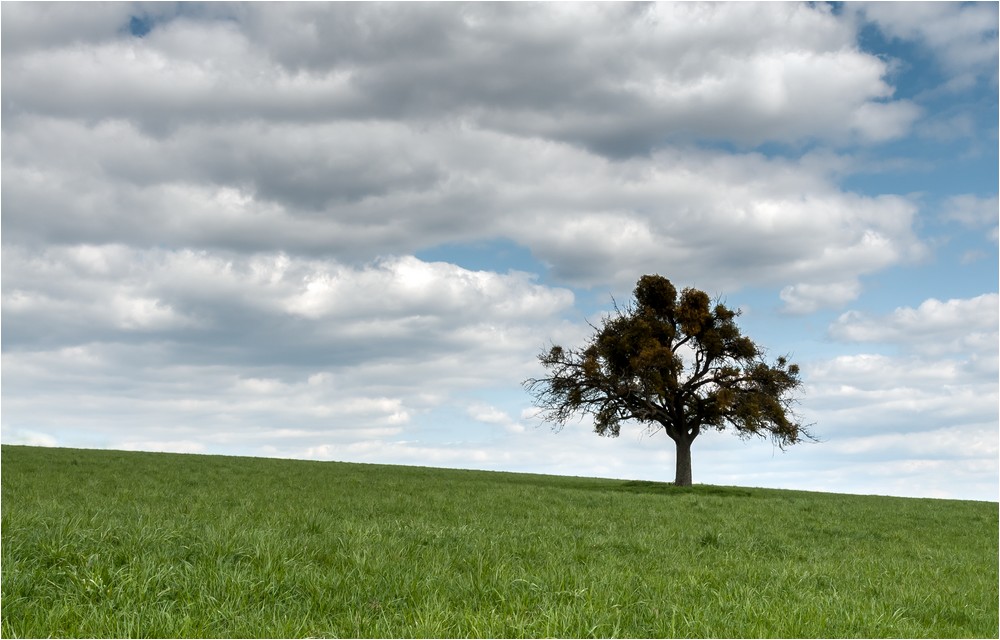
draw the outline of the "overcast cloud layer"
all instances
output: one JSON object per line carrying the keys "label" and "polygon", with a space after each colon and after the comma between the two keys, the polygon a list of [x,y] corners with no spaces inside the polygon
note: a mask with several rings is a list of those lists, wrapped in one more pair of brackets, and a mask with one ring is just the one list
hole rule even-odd
{"label": "overcast cloud layer", "polygon": [[550,342],[573,344],[646,272],[704,289],[743,309],[746,329],[775,353],[791,351],[806,375],[800,411],[824,442],[776,454],[769,445],[713,434],[696,443],[695,481],[864,493],[998,499],[997,94],[997,4],[685,4],[5,3],[2,8],[2,440],[7,443],[260,455],[670,480],[673,447],[636,429],[613,441],[596,437],[585,422],[557,434],[538,424],[519,381],[540,372],[534,356]]}

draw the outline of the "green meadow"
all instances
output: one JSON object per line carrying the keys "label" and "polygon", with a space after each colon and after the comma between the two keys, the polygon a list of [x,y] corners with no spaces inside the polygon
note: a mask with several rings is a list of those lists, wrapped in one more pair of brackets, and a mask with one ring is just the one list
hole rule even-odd
{"label": "green meadow", "polygon": [[2,476],[2,636],[9,637],[998,637],[998,504],[986,502],[911,499],[711,486],[682,489],[659,483],[407,467],[227,457],[3,446],[0,461]]}

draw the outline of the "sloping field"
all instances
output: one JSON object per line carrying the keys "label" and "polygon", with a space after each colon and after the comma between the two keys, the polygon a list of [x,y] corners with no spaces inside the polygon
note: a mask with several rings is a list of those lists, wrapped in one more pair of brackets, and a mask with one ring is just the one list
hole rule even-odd
{"label": "sloping field", "polygon": [[3,636],[174,637],[590,637],[998,637],[998,507],[997,503],[889,498],[707,486],[684,490],[657,483],[336,463],[4,446],[0,455],[2,474],[2,632]]}

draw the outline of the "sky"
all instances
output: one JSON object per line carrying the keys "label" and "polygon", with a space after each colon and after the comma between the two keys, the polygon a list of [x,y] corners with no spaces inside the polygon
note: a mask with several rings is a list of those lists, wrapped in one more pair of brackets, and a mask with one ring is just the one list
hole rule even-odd
{"label": "sky", "polygon": [[693,443],[695,483],[998,501],[998,3],[472,3],[3,3],[2,10],[2,323],[0,438],[6,444],[239,455],[672,481],[675,451],[668,437],[627,424],[618,438],[600,438],[586,418],[557,431],[539,420],[521,381],[545,373],[535,357],[551,345],[581,346],[614,303],[627,301],[640,275],[659,273],[679,287],[694,286],[742,311],[739,325],[774,357],[787,354],[803,371],[797,411],[820,441],[778,450],[770,442],[711,432]]}

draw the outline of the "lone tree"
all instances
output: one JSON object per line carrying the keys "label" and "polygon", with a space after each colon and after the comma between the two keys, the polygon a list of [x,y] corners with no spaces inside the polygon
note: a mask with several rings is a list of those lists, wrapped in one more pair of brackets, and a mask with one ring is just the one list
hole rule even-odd
{"label": "lone tree", "polygon": [[632,420],[647,424],[650,434],[662,430],[676,443],[676,485],[688,486],[692,483],[691,444],[707,428],[722,431],[731,426],[742,439],[757,436],[771,439],[781,448],[812,437],[792,412],[792,393],[800,386],[799,367],[781,356],[772,364],[765,363],[763,350],[741,332],[734,319],[740,314],[720,303],[712,306],[706,292],[691,288],[684,289],[679,297],[670,280],[656,274],[641,276],[634,291],[635,302],[608,317],[583,349],[565,349],[557,344],[538,356],[550,376],[525,381],[525,387],[533,396],[543,418],[561,427],[576,415],[589,414],[594,417],[595,431],[602,436],[618,437],[622,421]]}

